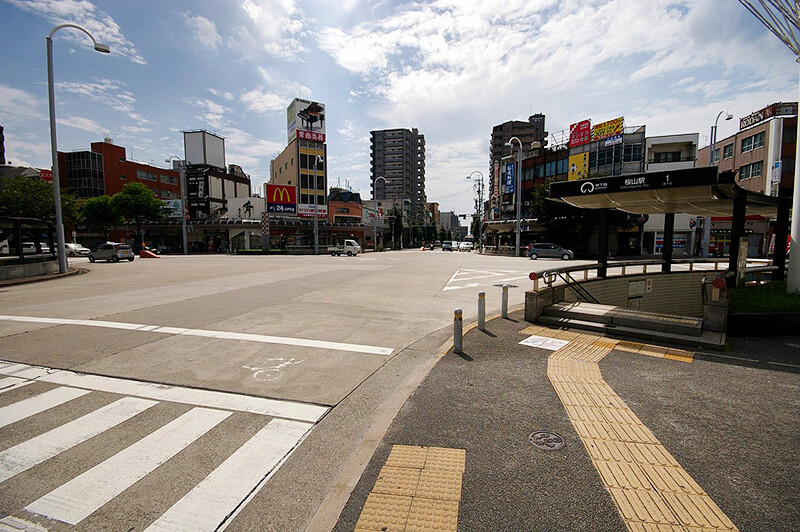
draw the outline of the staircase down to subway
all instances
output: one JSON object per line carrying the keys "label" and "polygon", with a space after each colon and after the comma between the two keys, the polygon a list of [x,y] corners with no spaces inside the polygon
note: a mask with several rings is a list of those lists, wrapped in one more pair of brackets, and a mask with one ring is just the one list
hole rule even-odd
{"label": "staircase down to subway", "polygon": [[672,272],[648,271],[648,263],[610,263],[604,277],[596,276],[601,264],[576,267],[531,274],[534,289],[526,291],[525,306],[525,321],[555,327],[572,328],[597,332],[612,337],[642,340],[647,342],[717,350],[723,350],[725,346],[728,291],[726,287],[726,273],[717,269],[715,261],[702,264],[688,263],[685,268]]}

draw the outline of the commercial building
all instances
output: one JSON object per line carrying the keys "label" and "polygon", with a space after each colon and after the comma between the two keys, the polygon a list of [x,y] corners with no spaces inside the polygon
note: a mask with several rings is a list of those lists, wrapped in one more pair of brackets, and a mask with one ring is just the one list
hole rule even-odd
{"label": "commercial building", "polygon": [[[715,143],[713,163],[718,165],[720,172],[731,170],[736,172],[736,183],[747,190],[773,196],[791,197],[794,183],[795,153],[797,138],[797,120],[798,102],[778,102],[767,106],[740,119],[739,132]],[[768,256],[773,246],[774,223],[762,216],[748,216],[746,223],[749,256]],[[727,254],[730,244],[730,217],[712,217],[711,226],[710,253],[717,255]],[[698,158],[701,165],[710,165],[710,145],[698,151]]]}
{"label": "commercial building", "polygon": [[111,138],[106,137],[103,142],[93,142],[89,151],[58,152],[60,186],[82,199],[104,195],[112,196],[121,191],[125,184],[135,182],[144,184],[161,200],[181,198],[180,180],[178,171],[133,161],[127,159],[125,148],[114,144]]}
{"label": "commercial building", "polygon": [[371,131],[371,192],[374,199],[409,200],[411,219],[417,223],[424,223],[426,198],[425,187],[425,137],[415,128],[410,129],[392,129]]}

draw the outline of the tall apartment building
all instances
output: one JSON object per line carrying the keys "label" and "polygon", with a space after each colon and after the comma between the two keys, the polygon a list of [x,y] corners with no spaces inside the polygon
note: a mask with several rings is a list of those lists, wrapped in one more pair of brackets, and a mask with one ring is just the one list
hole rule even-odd
{"label": "tall apartment building", "polygon": [[412,218],[419,222],[424,222],[426,201],[425,186],[425,139],[416,128],[410,129],[395,129],[371,131],[371,189],[373,199],[406,199],[410,201]]}

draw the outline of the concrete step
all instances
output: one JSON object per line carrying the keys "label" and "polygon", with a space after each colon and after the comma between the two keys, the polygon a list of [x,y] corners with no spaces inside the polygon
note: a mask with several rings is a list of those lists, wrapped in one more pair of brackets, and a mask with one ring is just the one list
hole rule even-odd
{"label": "concrete step", "polygon": [[569,303],[561,302],[544,308],[544,314],[548,316],[591,322],[629,328],[656,331],[686,336],[693,336],[700,337],[702,333],[702,319],[698,318],[651,312],[599,304],[580,302]]}
{"label": "concrete step", "polygon": [[698,336],[681,334],[650,329],[644,329],[570,318],[542,315],[537,319],[537,323],[552,326],[579,329],[597,332],[606,336],[627,339],[632,339],[670,345],[718,350],[724,350],[725,344],[725,335],[720,333],[704,331]]}

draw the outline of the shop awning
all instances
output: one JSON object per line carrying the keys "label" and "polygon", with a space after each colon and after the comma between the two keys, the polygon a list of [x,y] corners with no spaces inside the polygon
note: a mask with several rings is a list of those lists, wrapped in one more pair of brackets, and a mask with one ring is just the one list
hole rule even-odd
{"label": "shop awning", "polygon": [[550,199],[567,203],[580,208],[594,209],[611,208],[635,214],[651,214],[680,213],[698,216],[730,216],[733,212],[733,199],[738,196],[746,199],[748,213],[774,217],[778,206],[784,199],[753,192],[736,185],[734,172],[717,172],[717,167],[701,167],[689,169],[550,183]]}

